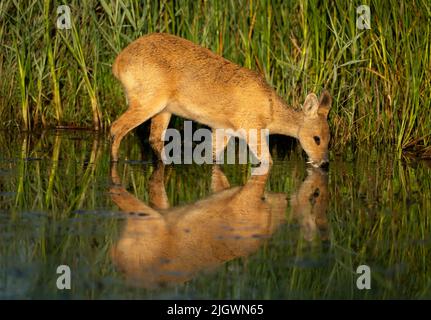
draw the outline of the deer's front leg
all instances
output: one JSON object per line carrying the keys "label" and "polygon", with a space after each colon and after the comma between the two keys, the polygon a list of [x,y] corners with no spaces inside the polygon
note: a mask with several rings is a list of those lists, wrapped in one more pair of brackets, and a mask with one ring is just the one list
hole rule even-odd
{"label": "deer's front leg", "polygon": [[222,164],[224,159],[220,158],[225,154],[223,152],[228,144],[231,138],[231,136],[224,134],[217,134],[217,130],[213,128],[212,133],[212,147],[213,159],[214,163],[218,164]]}
{"label": "deer's front leg", "polygon": [[247,132],[247,136],[246,140],[250,150],[255,156],[260,163],[258,167],[252,168],[251,175],[266,175],[269,171],[273,163],[270,153],[269,149],[268,140],[268,135],[263,133],[261,130],[250,130]]}

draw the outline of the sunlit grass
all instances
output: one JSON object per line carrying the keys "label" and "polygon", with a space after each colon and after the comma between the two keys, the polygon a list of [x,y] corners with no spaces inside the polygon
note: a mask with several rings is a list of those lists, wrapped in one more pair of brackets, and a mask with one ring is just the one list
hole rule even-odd
{"label": "sunlit grass", "polygon": [[299,107],[307,93],[328,88],[334,97],[334,105],[330,116],[333,135],[333,148],[339,151],[352,144],[371,145],[391,145],[400,154],[402,150],[420,151],[430,145],[430,137],[431,55],[430,49],[431,37],[431,5],[425,0],[410,1],[380,0],[365,1],[371,8],[371,30],[356,29],[356,3],[343,1],[275,1],[265,0],[231,1],[142,1],[110,0],[81,2],[76,0],[67,1],[72,13],[73,30],[56,30],[56,9],[63,1],[34,1],[28,4],[10,0],[1,2],[0,37],[0,74],[11,82],[0,85],[0,126],[18,125],[24,129],[43,126],[73,125],[96,128],[109,126],[126,108],[120,84],[112,76],[110,67],[116,55],[129,43],[140,36],[152,32],[169,32],[187,38],[212,50],[239,64],[256,70],[261,73],[293,107]]}

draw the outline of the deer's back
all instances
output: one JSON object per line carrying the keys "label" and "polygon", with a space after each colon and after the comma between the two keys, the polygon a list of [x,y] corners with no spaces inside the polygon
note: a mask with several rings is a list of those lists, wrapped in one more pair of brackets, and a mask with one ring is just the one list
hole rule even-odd
{"label": "deer's back", "polygon": [[134,41],[119,54],[115,62],[114,74],[118,74],[121,78],[121,72],[132,71],[141,72],[143,68],[148,66],[160,68],[160,72],[167,72],[174,76],[179,80],[194,82],[199,81],[208,81],[213,85],[219,83],[242,86],[253,84],[268,87],[263,78],[253,71],[242,67],[218,55],[207,49],[197,45],[192,42],[182,38],[168,34],[160,33],[154,33],[142,37]]}
{"label": "deer's back", "polygon": [[214,128],[264,128],[271,118],[272,98],[276,94],[273,90],[260,75],[253,71],[239,66],[190,41],[172,35],[156,33],[141,37],[132,43],[119,54],[113,66],[113,72],[122,83],[130,99],[135,96],[138,100],[143,101],[143,93],[147,97],[158,97],[166,102],[166,110],[176,115],[199,122]]}

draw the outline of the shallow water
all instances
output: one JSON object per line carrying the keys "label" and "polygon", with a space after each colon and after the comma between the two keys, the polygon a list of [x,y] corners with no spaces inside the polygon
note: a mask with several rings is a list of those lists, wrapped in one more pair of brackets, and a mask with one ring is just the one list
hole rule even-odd
{"label": "shallow water", "polygon": [[[376,151],[357,151],[346,156],[332,154],[329,172],[307,168],[301,152],[296,147],[285,153],[285,144],[273,144],[274,165],[268,176],[250,177],[250,167],[246,165],[201,166],[195,165],[162,166],[154,164],[147,142],[142,147],[138,139],[131,134],[121,145],[121,160],[117,167],[110,167],[108,138],[85,131],[48,131],[40,134],[0,133],[0,298],[217,298],[221,299],[350,298],[431,298],[430,240],[430,168],[428,163],[397,159],[393,155]],[[59,290],[56,285],[59,276],[56,272],[59,265],[68,265],[71,271],[71,290]],[[370,266],[371,289],[358,290],[356,268],[361,265]]]}

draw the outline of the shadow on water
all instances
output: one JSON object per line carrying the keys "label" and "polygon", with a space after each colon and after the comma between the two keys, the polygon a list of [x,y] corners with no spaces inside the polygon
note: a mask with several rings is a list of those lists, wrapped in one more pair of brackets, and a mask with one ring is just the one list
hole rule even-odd
{"label": "shadow on water", "polygon": [[[165,167],[141,160],[143,153],[136,137],[127,137],[122,146],[122,162],[111,168],[109,156],[109,141],[105,136],[83,131],[50,131],[32,135],[0,133],[0,298],[265,298],[431,298],[430,247],[430,167],[424,162],[407,160],[398,162],[390,153],[373,150],[360,151],[332,159],[329,172],[307,167],[301,153],[294,150],[286,152],[285,145],[273,143],[274,165],[267,176],[251,176],[249,165],[178,165]],[[56,289],[57,267],[64,264],[70,266],[72,273],[72,290]],[[360,290],[356,287],[357,267],[364,264],[371,266],[371,290]]]}

